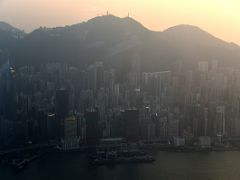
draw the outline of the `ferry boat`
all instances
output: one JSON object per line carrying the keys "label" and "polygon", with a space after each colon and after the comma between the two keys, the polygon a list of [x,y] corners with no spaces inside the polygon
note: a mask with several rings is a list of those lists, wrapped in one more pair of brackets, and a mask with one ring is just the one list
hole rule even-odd
{"label": "ferry boat", "polygon": [[103,152],[105,151],[100,151],[91,157],[91,164],[94,165],[115,165],[119,164],[136,163],[151,163],[155,161],[155,159],[150,155],[149,155],[142,151],[111,151]]}

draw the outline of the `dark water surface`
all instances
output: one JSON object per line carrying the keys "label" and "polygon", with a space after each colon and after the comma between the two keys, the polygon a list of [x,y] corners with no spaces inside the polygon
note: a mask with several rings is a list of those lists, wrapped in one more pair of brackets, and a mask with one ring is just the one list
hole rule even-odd
{"label": "dark water surface", "polygon": [[0,167],[0,180],[10,180],[14,179],[23,180],[72,180],[115,180],[240,180],[240,152],[220,152],[198,153],[186,153],[164,152],[152,152],[156,160],[153,164],[137,164],[119,165],[110,167],[102,166],[93,166],[89,165],[86,155],[80,153],[68,154],[63,154],[59,153],[55,154],[49,154],[37,160],[25,168],[22,172],[16,173],[12,173],[11,168]]}

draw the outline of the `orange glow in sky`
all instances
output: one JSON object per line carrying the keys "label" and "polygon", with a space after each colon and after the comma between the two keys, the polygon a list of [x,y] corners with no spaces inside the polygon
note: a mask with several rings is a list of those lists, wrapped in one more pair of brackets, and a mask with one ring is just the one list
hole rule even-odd
{"label": "orange glow in sky", "polygon": [[180,24],[188,24],[195,25],[222,39],[240,44],[240,0],[84,0],[5,0],[0,0],[0,21],[5,21],[15,26],[28,32],[41,26],[51,27],[68,25],[80,22],[85,21],[95,16],[105,14],[107,10],[116,16],[125,17],[129,12],[131,17],[142,23],[143,25],[152,30],[160,31],[172,26]]}

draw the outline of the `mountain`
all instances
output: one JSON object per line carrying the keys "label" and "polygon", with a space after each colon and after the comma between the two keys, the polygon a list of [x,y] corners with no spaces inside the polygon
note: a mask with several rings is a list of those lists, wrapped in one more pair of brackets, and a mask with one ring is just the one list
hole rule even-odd
{"label": "mountain", "polygon": [[[111,15],[107,16],[103,16],[94,18],[86,22],[69,26],[53,28],[40,28],[27,35],[23,41],[18,55],[16,56],[20,57],[20,62],[28,63],[32,62],[36,63],[46,61],[44,62],[59,61],[66,61],[80,65],[92,63],[96,61],[108,61],[110,63],[118,58],[126,60],[126,58],[122,58],[122,56],[132,52],[133,48],[138,48],[143,41],[151,34],[150,31],[143,27],[141,24],[130,18],[120,18]],[[27,50],[31,48],[31,52]]]}
{"label": "mountain", "polygon": [[[55,62],[67,62],[82,67],[97,61],[105,61],[107,66],[117,68],[123,73],[131,68],[133,60],[139,59],[143,71],[156,71],[170,69],[174,67],[177,61],[181,61],[191,67],[195,65],[197,61],[205,61],[218,60],[223,65],[227,65],[232,66],[239,65],[240,55],[240,47],[232,43],[228,43],[213,36],[197,27],[188,25],[181,25],[170,28],[162,32],[155,32],[148,29],[135,20],[129,17],[121,18],[111,15],[99,16],[89,20],[89,21],[69,26],[52,28],[39,28],[24,36],[20,41],[14,42],[14,48],[11,52],[14,57],[17,66],[28,64],[38,65],[42,63]],[[0,23],[0,35],[1,33],[1,26],[4,27]],[[5,26],[7,30],[10,27]]]}
{"label": "mountain", "polygon": [[19,38],[24,38],[25,34],[24,31],[18,29],[5,22],[1,22],[0,20],[0,34],[8,35],[12,37],[12,38],[21,39]]}
{"label": "mountain", "polygon": [[[7,59],[6,54],[8,54],[11,52],[15,57],[15,51],[18,45],[20,40],[24,38],[25,34],[24,32],[4,22],[0,22],[0,65]],[[2,53],[5,52],[6,52],[7,50],[7,53]]]}
{"label": "mountain", "polygon": [[168,29],[161,33],[162,38],[172,44],[172,46],[176,48],[178,52],[180,52],[179,56],[186,60],[192,61],[195,60],[197,61],[202,60],[213,60],[215,59],[226,63],[235,62],[239,60],[240,54],[240,47],[233,43],[229,43],[222,40],[195,26],[185,25],[177,25],[179,26],[172,27]]}
{"label": "mountain", "polygon": [[7,32],[13,31],[17,32],[18,30],[20,33],[20,30],[16,28],[5,22],[0,21],[0,31],[9,31]]}

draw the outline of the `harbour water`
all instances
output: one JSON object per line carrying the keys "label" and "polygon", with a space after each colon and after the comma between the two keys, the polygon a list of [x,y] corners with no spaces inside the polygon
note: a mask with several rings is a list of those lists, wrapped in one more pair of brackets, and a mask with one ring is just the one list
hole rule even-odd
{"label": "harbour water", "polygon": [[93,166],[89,164],[87,156],[81,153],[73,153],[69,154],[57,153],[50,153],[28,165],[22,172],[13,173],[11,169],[6,167],[0,167],[0,180],[51,180],[55,179],[62,180],[80,180],[78,179],[87,180],[240,180],[240,152],[198,152],[186,153],[168,152],[156,151],[150,153],[155,157],[156,161],[152,163],[142,164],[128,164],[112,166]]}

